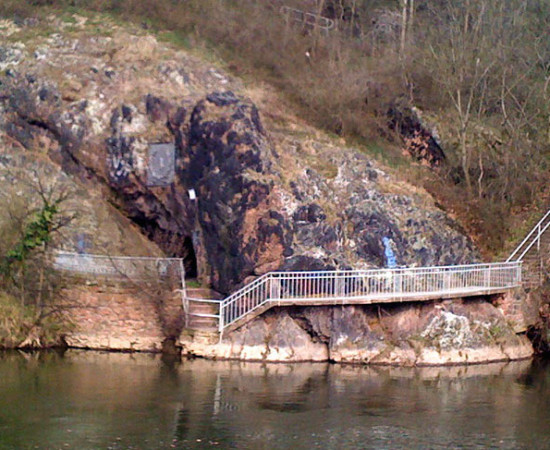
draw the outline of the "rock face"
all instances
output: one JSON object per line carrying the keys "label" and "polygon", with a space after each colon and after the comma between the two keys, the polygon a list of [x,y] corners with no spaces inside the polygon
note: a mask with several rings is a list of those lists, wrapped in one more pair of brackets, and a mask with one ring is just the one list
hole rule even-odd
{"label": "rock face", "polygon": [[245,359],[268,361],[331,361],[345,363],[406,365],[422,365],[469,364],[527,358],[533,355],[533,349],[527,337],[516,335],[513,328],[499,311],[484,299],[472,299],[379,307],[375,306],[307,307],[271,311],[229,335],[219,344],[186,338],[182,340],[183,350],[191,354],[214,358]]}
{"label": "rock face", "polygon": [[438,141],[436,132],[430,130],[422,123],[417,110],[413,107],[403,105],[396,103],[388,108],[387,114],[389,127],[399,133],[403,141],[405,151],[416,160],[432,167],[440,166],[446,159],[445,155]]}
{"label": "rock face", "polygon": [[[10,38],[0,49],[0,58],[5,72],[0,76],[0,145],[31,159],[43,158],[85,193],[74,198],[103,197],[129,225],[128,218],[155,244],[128,243],[109,247],[110,252],[155,254],[160,247],[166,255],[184,257],[187,271],[225,295],[257,276],[273,270],[311,270],[385,267],[385,246],[390,246],[398,266],[447,265],[474,262],[478,256],[471,242],[425,191],[398,180],[398,175],[374,162],[363,153],[321,133],[274,106],[266,106],[263,116],[240,83],[216,68],[184,52],[177,51],[138,30],[130,30],[111,23],[86,25],[86,18],[76,17],[69,32],[61,19],[50,17],[33,26],[43,27],[44,34],[14,24]],[[351,362],[392,362],[404,364],[480,360],[486,356],[463,356],[492,345],[474,311],[490,318],[495,309],[486,302],[457,304],[444,313],[434,304],[393,308],[389,317],[380,319],[377,309],[356,307],[274,310],[246,326],[218,347],[196,348],[198,341],[186,342],[189,351],[214,356],[270,360],[328,360]],[[88,252],[102,252],[106,238],[84,223],[79,231],[89,235]],[[446,348],[448,339],[437,334],[441,328],[463,337]],[[74,250],[76,239],[58,243],[68,250]],[[524,343],[517,341],[518,355],[526,355]],[[432,342],[420,352],[417,342]],[[391,325],[391,336],[382,329]],[[410,322],[408,328],[395,325]],[[495,359],[507,357],[500,352]]]}
{"label": "rock face", "polygon": [[281,177],[273,168],[276,156],[269,143],[256,108],[251,102],[240,99],[231,92],[211,94],[197,104],[192,113],[189,129],[189,162],[183,175],[186,184],[195,189],[198,195],[198,219],[208,265],[211,269],[211,282],[219,291],[228,292],[247,276],[278,268],[291,245],[292,237],[288,221],[278,211],[281,202],[274,191],[275,182]]}
{"label": "rock face", "polygon": [[[10,72],[1,79],[0,96],[2,108],[0,126],[4,133],[30,151],[41,151],[82,182],[101,188],[103,193],[169,255],[187,257],[187,270],[197,271],[200,278],[225,295],[243,283],[270,270],[384,267],[384,238],[392,245],[398,265],[431,265],[465,263],[477,259],[472,244],[424,192],[401,183],[362,154],[320,135],[313,139],[295,138],[289,124],[268,133],[253,102],[235,92],[243,89],[229,77],[186,56],[184,66],[178,63],[183,57],[149,36],[137,36],[116,28],[114,37],[78,38],[60,33],[49,36],[39,56],[29,54],[24,43],[6,45],[5,51],[17,50],[24,56],[10,59]],[[150,146],[159,142],[174,146],[163,163],[174,178],[161,185],[152,183],[153,152]],[[53,72],[47,62],[55,59],[63,73]],[[196,193],[197,201],[189,197],[190,189]],[[156,53],[161,64],[151,59]],[[77,49],[70,58],[68,49]]]}

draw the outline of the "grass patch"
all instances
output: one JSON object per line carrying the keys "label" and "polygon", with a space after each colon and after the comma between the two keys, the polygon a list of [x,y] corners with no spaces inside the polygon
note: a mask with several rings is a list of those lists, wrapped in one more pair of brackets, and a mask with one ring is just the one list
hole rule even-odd
{"label": "grass patch", "polygon": [[25,338],[28,331],[32,328],[33,320],[33,314],[29,309],[21,305],[21,303],[13,297],[3,292],[0,292],[0,348],[13,348],[22,342]]}
{"label": "grass patch", "polygon": [[203,287],[199,281],[195,279],[188,279],[190,280],[186,280],[185,283],[187,288],[201,288]]}
{"label": "grass patch", "polygon": [[160,41],[174,46],[183,48],[187,50],[192,49],[192,41],[190,35],[184,35],[175,31],[160,31],[157,35]]}

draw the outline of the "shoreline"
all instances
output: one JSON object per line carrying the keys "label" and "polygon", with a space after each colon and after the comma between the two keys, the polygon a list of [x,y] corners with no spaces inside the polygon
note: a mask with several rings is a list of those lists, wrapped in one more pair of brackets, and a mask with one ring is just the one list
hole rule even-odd
{"label": "shoreline", "polygon": [[163,352],[162,350],[117,348],[65,346],[48,346],[39,348],[25,347],[0,347],[0,353],[20,352],[28,354],[46,352],[53,352],[61,354],[72,351],[96,353],[123,354],[134,354],[170,356],[180,359],[191,360],[198,359],[210,361],[284,365],[289,364],[293,365],[314,364],[327,364],[339,366],[365,368],[372,367],[405,368],[427,368],[479,366],[545,358],[545,355],[533,352],[529,355],[523,355],[511,358],[458,360],[435,363],[419,362],[405,364],[400,362],[382,361],[365,361],[338,360],[333,358],[323,359],[282,359],[240,358],[217,356],[207,356],[185,351],[181,346],[176,352]]}

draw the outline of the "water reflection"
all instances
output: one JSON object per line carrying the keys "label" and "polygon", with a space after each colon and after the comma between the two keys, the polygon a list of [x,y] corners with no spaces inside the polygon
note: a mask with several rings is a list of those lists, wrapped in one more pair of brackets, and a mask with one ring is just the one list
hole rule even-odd
{"label": "water reflection", "polygon": [[530,361],[462,367],[428,368],[367,367],[318,364],[260,364],[198,360],[168,361],[152,355],[68,351],[65,355],[50,353],[0,353],[0,448],[188,448],[192,447],[257,448],[417,448],[458,447],[540,448],[550,446],[549,395],[550,366],[548,362]]}

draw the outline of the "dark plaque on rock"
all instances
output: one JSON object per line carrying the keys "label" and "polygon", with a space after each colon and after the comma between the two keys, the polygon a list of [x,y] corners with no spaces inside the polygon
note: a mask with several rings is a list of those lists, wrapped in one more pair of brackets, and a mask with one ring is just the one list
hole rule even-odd
{"label": "dark plaque on rock", "polygon": [[161,143],[159,144],[150,144],[148,157],[147,180],[147,186],[167,186],[172,183],[175,175],[175,145],[172,143]]}

